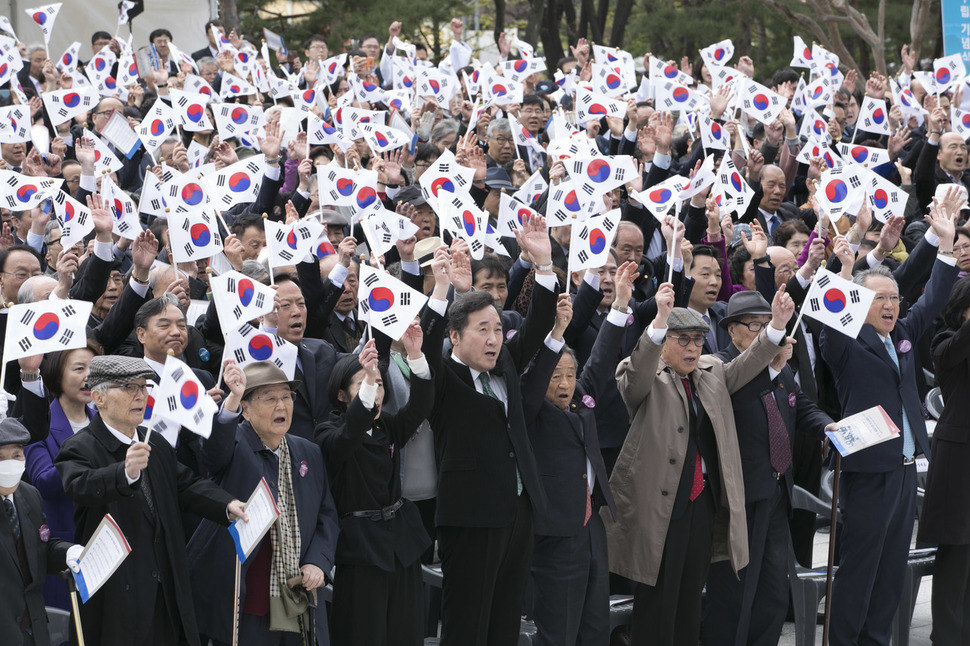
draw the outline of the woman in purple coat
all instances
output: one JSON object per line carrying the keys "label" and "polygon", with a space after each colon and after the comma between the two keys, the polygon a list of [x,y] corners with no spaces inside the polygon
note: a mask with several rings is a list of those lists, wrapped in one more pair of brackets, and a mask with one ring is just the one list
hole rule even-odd
{"label": "woman in purple coat", "polygon": [[[49,433],[43,441],[36,442],[25,448],[27,475],[31,484],[40,490],[51,537],[74,542],[73,505],[64,492],[60,477],[53,464],[62,442],[87,426],[93,414],[87,405],[92,401],[86,386],[89,365],[94,354],[88,347],[45,355],[40,366],[39,381],[35,361],[31,364],[32,357],[22,361],[21,370],[24,383],[20,394],[25,408],[47,408],[47,395],[42,395],[45,386],[52,399],[49,404]],[[66,609],[70,609],[66,585],[56,576],[48,576],[44,588],[45,605]],[[42,424],[46,416],[33,411],[24,415],[23,422],[28,426]],[[30,427],[31,434],[36,437],[44,434]]]}

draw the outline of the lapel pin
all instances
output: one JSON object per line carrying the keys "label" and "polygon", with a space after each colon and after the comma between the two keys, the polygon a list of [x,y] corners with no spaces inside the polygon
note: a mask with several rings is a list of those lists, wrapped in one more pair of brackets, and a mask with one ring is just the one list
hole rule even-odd
{"label": "lapel pin", "polygon": [[308,466],[306,461],[301,461],[300,465],[299,472],[301,478],[306,476],[308,472]]}
{"label": "lapel pin", "polygon": [[40,540],[45,543],[48,542],[51,534],[50,530],[47,524],[44,524],[40,526],[38,533]]}
{"label": "lapel pin", "polygon": [[905,339],[898,342],[897,348],[900,353],[908,353],[912,349],[912,345],[910,341]]}

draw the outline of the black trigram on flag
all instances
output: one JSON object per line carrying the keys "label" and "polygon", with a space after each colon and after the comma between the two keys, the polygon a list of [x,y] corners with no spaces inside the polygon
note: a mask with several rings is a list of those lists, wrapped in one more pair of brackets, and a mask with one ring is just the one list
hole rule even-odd
{"label": "black trigram on flag", "polygon": [[163,201],[156,198],[150,201],[150,205],[153,210],[157,210],[162,208],[164,204],[164,202]]}
{"label": "black trigram on flag", "polygon": [[363,281],[365,285],[372,288],[379,280],[378,276],[375,274],[369,274],[367,278]]}
{"label": "black trigram on flag", "polygon": [[614,170],[614,176],[616,180],[622,182],[625,177],[625,169],[620,167],[615,169]]}
{"label": "black trigram on flag", "polygon": [[68,304],[62,308],[62,314],[66,317],[73,316],[76,312],[72,305]]}
{"label": "black trigram on flag", "polygon": [[234,352],[234,357],[237,363],[241,364],[245,361],[246,357],[245,352],[241,349],[237,348]]}
{"label": "black trigram on flag", "polygon": [[389,326],[397,323],[398,319],[395,314],[391,313],[386,316],[381,318],[382,324],[385,326]]}
{"label": "black trigram on flag", "polygon": [[185,96],[181,96],[178,100],[178,106],[183,107],[189,103],[189,101]]}
{"label": "black trigram on flag", "polygon": [[823,275],[817,278],[816,282],[819,286],[823,288],[829,284],[830,280],[829,275]]}
{"label": "black trigram on flag", "polygon": [[852,321],[853,319],[852,314],[848,313],[839,319],[841,324],[845,326],[849,325]]}
{"label": "black trigram on flag", "polygon": [[590,94],[587,93],[582,96],[581,103],[582,103],[586,106],[587,106],[592,102],[592,98]]}
{"label": "black trigram on flag", "polygon": [[293,259],[294,255],[287,250],[283,250],[279,252],[279,256],[284,260],[289,261]]}
{"label": "black trigram on flag", "polygon": [[812,298],[809,302],[810,307],[813,313],[814,312],[818,312],[820,309],[820,305],[817,298]]}
{"label": "black trigram on flag", "polygon": [[23,337],[18,343],[19,348],[20,346],[21,351],[26,352],[32,345],[32,343],[28,337]]}
{"label": "black trigram on flag", "polygon": [[588,184],[583,184],[582,189],[583,191],[589,195],[593,195],[595,191],[594,187]]}
{"label": "black trigram on flag", "polygon": [[9,177],[6,183],[10,186],[12,187],[16,187],[18,183],[18,181],[16,177],[12,176],[10,177]]}
{"label": "black trigram on flag", "polygon": [[851,290],[849,295],[852,303],[855,304],[859,303],[861,300],[861,296],[857,290]]}
{"label": "black trigram on flag", "polygon": [[21,318],[21,323],[26,326],[29,325],[35,316],[35,312],[31,310],[27,310]]}
{"label": "black trigram on flag", "polygon": [[70,342],[74,335],[73,331],[69,329],[65,329],[60,337],[58,342],[62,345],[66,345]]}
{"label": "black trigram on flag", "polygon": [[482,243],[478,240],[477,239],[473,239],[470,244],[471,250],[477,253],[483,246]]}
{"label": "black trigram on flag", "polygon": [[260,292],[256,294],[254,301],[255,308],[262,308],[265,301],[265,296],[263,292]]}
{"label": "black trigram on flag", "polygon": [[612,231],[615,226],[611,218],[608,217],[603,219],[602,223],[602,227],[608,232]]}
{"label": "black trigram on flag", "polygon": [[439,169],[442,175],[446,175],[450,173],[450,164],[446,163],[442,163],[439,165]]}
{"label": "black trigram on flag", "polygon": [[405,292],[398,295],[398,300],[401,305],[406,306],[410,304],[410,293]]}
{"label": "black trigram on flag", "polygon": [[238,320],[242,315],[242,311],[241,307],[237,305],[232,309],[234,317]]}
{"label": "black trigram on flag", "polygon": [[173,411],[177,409],[176,398],[174,395],[170,395],[166,400],[168,407],[169,411]]}
{"label": "black trigram on flag", "polygon": [[225,186],[227,180],[226,179],[225,175],[219,175],[217,178],[216,182],[217,186],[221,188]]}
{"label": "black trigram on flag", "polygon": [[247,171],[248,169],[250,173],[255,174],[260,170],[259,166],[253,162],[250,162],[246,164]]}
{"label": "black trigram on flag", "polygon": [[177,367],[172,373],[173,379],[177,382],[181,380],[184,375],[184,371],[181,367]]}
{"label": "black trigram on flag", "polygon": [[303,227],[302,227],[297,230],[299,232],[299,236],[304,240],[306,240],[310,238],[312,234],[310,232],[307,228]]}
{"label": "black trigram on flag", "polygon": [[282,243],[285,239],[286,235],[283,230],[277,230],[274,236],[278,242]]}
{"label": "black trigram on flag", "polygon": [[122,233],[123,233],[127,232],[130,227],[130,225],[125,221],[120,221],[118,222],[117,223],[117,229]]}
{"label": "black trigram on flag", "polygon": [[589,257],[585,250],[581,250],[578,254],[577,257],[580,262],[581,263],[585,263]]}
{"label": "black trigram on flag", "polygon": [[205,414],[201,408],[201,407],[192,415],[193,421],[197,424],[198,424],[204,416]]}
{"label": "black trigram on flag", "polygon": [[848,178],[848,180],[850,184],[853,188],[857,188],[861,185],[861,181],[860,180],[857,176],[853,175]]}
{"label": "black trigram on flag", "polygon": [[68,116],[69,112],[66,108],[62,107],[57,112],[58,116],[63,118]]}
{"label": "black trigram on flag", "polygon": [[187,256],[191,256],[193,252],[193,246],[190,241],[184,245],[184,251]]}

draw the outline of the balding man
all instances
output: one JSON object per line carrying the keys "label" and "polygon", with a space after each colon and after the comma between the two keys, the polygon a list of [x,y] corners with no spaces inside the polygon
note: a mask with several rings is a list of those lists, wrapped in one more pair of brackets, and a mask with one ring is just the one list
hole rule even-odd
{"label": "balding man", "polygon": [[919,155],[913,174],[913,181],[920,207],[924,208],[931,203],[938,183],[958,183],[970,189],[970,178],[966,172],[968,159],[967,145],[959,134],[951,132],[943,133],[943,125],[950,123],[942,111],[938,108],[932,111],[927,120],[927,139]]}
{"label": "balding man", "polygon": [[634,223],[627,221],[620,221],[613,246],[617,254],[619,264],[626,262],[633,262],[637,267],[638,277],[634,282],[633,301],[643,301],[652,296],[655,291],[653,280],[656,274],[654,264],[650,258],[645,257],[645,243],[643,230]]}
{"label": "balding man", "polygon": [[30,303],[47,300],[59,283],[56,279],[46,276],[34,276],[28,279],[23,283],[18,291],[18,303]]}
{"label": "balding man", "polygon": [[798,211],[790,204],[785,204],[785,198],[788,192],[789,188],[784,171],[776,165],[766,165],[761,172],[761,198],[756,217],[767,235],[770,239],[776,227],[786,220],[798,218]]}

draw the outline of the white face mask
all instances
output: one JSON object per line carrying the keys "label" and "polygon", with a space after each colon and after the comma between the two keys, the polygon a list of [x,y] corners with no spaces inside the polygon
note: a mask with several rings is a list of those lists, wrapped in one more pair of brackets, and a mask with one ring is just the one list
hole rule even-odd
{"label": "white face mask", "polygon": [[13,488],[19,483],[25,470],[26,465],[25,460],[9,459],[7,460],[0,460],[0,487],[7,488]]}

